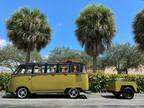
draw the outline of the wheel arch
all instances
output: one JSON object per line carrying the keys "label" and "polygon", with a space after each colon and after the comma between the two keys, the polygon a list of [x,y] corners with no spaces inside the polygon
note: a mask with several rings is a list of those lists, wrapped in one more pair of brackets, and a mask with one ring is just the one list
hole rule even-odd
{"label": "wheel arch", "polygon": [[66,93],[71,89],[77,89],[81,92],[83,92],[82,88],[77,87],[75,88],[66,88],[64,91],[64,93]]}
{"label": "wheel arch", "polygon": [[18,89],[22,88],[26,88],[30,94],[30,89],[28,87],[24,86],[20,86],[18,87],[17,88],[15,92],[17,93]]}
{"label": "wheel arch", "polygon": [[122,85],[120,91],[122,92],[124,88],[129,87],[135,92],[136,92],[136,91],[132,85]]}

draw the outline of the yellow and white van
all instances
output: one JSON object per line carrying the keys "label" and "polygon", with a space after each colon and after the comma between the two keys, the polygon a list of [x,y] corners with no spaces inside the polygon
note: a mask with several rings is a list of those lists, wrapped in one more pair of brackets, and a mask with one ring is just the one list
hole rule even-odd
{"label": "yellow and white van", "polygon": [[8,85],[8,92],[13,93],[14,93],[20,98],[25,98],[29,96],[29,94],[34,93],[63,93],[67,94],[70,98],[77,98],[81,92],[87,91],[89,89],[88,74],[86,73],[86,69],[84,64],[79,62],[67,62],[63,63],[33,63],[23,64],[19,65],[14,74],[13,73],[10,81]]}

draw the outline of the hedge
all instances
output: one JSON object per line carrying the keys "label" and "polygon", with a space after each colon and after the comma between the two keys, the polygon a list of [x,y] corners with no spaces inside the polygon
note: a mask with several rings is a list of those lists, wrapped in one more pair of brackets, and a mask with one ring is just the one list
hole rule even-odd
{"label": "hedge", "polygon": [[0,73],[0,91],[3,90],[7,89],[6,88],[6,84],[7,85],[10,79],[10,76],[12,75],[5,73]]}
{"label": "hedge", "polygon": [[[89,73],[89,74],[90,90],[94,92],[101,92],[106,89],[107,84],[109,83],[106,83],[112,80],[112,79],[119,78],[124,78],[130,81],[135,81],[137,83],[139,91],[141,92],[139,93],[144,93],[144,75],[134,75],[118,74],[107,74],[93,73]],[[5,90],[6,84],[8,84],[11,75],[9,74],[4,73],[0,73],[0,90],[3,90],[1,89]]]}

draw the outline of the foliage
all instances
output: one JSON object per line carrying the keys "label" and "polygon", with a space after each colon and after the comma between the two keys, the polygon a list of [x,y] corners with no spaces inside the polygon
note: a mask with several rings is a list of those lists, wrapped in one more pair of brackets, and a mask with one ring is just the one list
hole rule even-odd
{"label": "foliage", "polygon": [[7,20],[6,24],[8,32],[9,39],[10,39],[15,46],[19,49],[25,51],[23,52],[27,52],[26,60],[24,61],[29,62],[30,60],[30,52],[34,50],[40,51],[43,48],[50,42],[51,38],[51,29],[48,24],[47,20],[44,14],[42,13],[37,9],[35,9],[31,10],[27,8],[23,8],[20,10],[15,12],[12,16],[12,17]]}
{"label": "foliage", "polygon": [[53,50],[52,50],[48,57],[49,58],[45,61],[52,62],[59,62],[70,59],[74,60],[78,60],[86,64],[86,65],[90,64],[88,63],[91,62],[91,57],[84,52],[76,50],[73,50],[69,48],[63,47],[57,47]]}
{"label": "foliage", "polygon": [[[18,50],[15,46],[11,45],[7,45],[7,46],[0,49],[0,66],[3,66],[8,68],[12,70],[10,71],[14,71],[17,66],[22,63],[24,63],[25,59],[25,57],[24,59],[25,53],[22,51]],[[32,55],[31,57],[31,61],[35,62],[39,62],[42,61],[41,55],[36,51],[34,51],[30,54]]]}
{"label": "foliage", "polygon": [[86,53],[82,51],[80,53],[80,60],[83,64],[84,62],[88,68],[90,68],[92,63],[92,58]]}
{"label": "foliage", "polygon": [[10,79],[11,75],[6,73],[0,73],[0,91],[3,90],[7,89],[6,88],[6,84],[7,85]]}
{"label": "foliage", "polygon": [[144,43],[143,45],[144,41],[144,10],[143,10],[137,14],[134,20],[133,25],[133,31],[135,35],[134,37],[135,41],[138,45],[139,49],[144,50]]}
{"label": "foliage", "polygon": [[35,50],[33,52],[32,50],[31,57],[31,62],[42,62],[42,58],[39,52]]}
{"label": "foliage", "polygon": [[136,68],[142,64],[143,64],[144,59],[142,58],[144,58],[144,54],[143,53],[139,51],[137,47],[129,44],[130,43],[125,43],[127,44],[120,44],[114,45],[110,48],[109,49],[106,53],[105,56],[105,61],[103,62],[107,62],[106,66],[113,66],[117,68],[115,69],[119,72],[117,73],[122,73],[120,72],[125,71],[127,73],[128,68]]}
{"label": "foliage", "polygon": [[105,57],[103,55],[98,57],[97,58],[97,64],[96,62],[97,66],[97,70],[105,70],[106,66],[107,66],[107,62]]}
{"label": "foliage", "polygon": [[110,46],[111,42],[116,30],[113,18],[113,14],[110,9],[107,8],[101,5],[90,5],[80,13],[80,15],[76,20],[77,27],[76,32],[76,34],[77,38],[81,45],[85,50],[87,54],[93,57],[93,69],[95,72],[96,68],[96,59],[99,54],[101,54]]}
{"label": "foliage", "polygon": [[51,62],[59,62],[69,59],[78,59],[79,61],[80,55],[80,51],[74,50],[68,49],[70,48],[61,47],[57,47],[53,50],[52,50],[48,57],[48,60],[46,61]]}

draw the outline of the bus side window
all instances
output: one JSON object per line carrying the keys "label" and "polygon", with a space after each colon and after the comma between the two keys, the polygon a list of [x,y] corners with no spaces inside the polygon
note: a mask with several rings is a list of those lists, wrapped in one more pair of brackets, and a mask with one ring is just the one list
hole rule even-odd
{"label": "bus side window", "polygon": [[37,74],[43,74],[45,71],[45,66],[41,65],[36,65],[34,68],[34,73]]}
{"label": "bus side window", "polygon": [[33,67],[30,66],[26,67],[26,71],[27,69],[26,74],[31,74],[32,72],[32,68]]}
{"label": "bus side window", "polygon": [[83,65],[82,68],[82,72],[85,72],[83,73],[87,72],[87,69],[85,65]]}
{"label": "bus side window", "polygon": [[26,71],[26,67],[22,66],[24,67],[22,67],[18,70],[18,74],[25,74],[27,70]]}
{"label": "bus side window", "polygon": [[78,72],[77,67],[78,66],[73,66],[73,72],[76,72],[74,73]]}
{"label": "bus side window", "polygon": [[71,67],[71,72],[78,73],[80,72],[80,65],[76,64],[73,64],[69,67]]}
{"label": "bus side window", "polygon": [[69,65],[67,64],[63,64],[59,65],[59,72],[62,73],[68,73],[69,71]]}
{"label": "bus side window", "polygon": [[47,72],[45,73],[56,73],[57,69],[57,65],[47,65]]}
{"label": "bus side window", "polygon": [[50,71],[52,73],[56,73],[56,67],[55,66],[51,66]]}
{"label": "bus side window", "polygon": [[50,73],[50,66],[48,64],[46,73]]}
{"label": "bus side window", "polygon": [[32,66],[21,66],[17,73],[18,74],[32,74]]}

